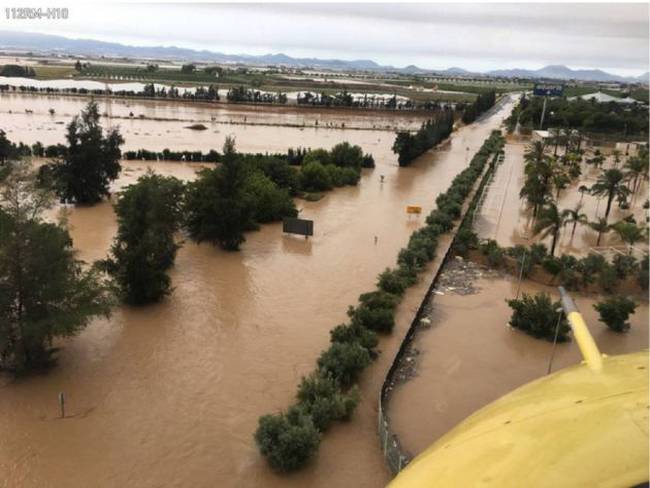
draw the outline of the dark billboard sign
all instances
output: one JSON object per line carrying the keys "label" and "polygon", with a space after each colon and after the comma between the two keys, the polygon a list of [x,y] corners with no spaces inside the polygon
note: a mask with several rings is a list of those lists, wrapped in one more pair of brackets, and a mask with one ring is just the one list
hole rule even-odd
{"label": "dark billboard sign", "polygon": [[304,219],[296,218],[283,218],[283,232],[288,233],[297,234],[307,236],[313,236],[313,221]]}
{"label": "dark billboard sign", "polygon": [[544,83],[539,83],[534,86],[533,94],[536,96],[542,96],[559,97],[563,95],[564,85],[560,84]]}

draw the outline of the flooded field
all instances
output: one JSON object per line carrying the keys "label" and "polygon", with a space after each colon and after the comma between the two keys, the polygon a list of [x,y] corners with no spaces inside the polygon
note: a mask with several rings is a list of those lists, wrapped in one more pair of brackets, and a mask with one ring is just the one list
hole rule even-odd
{"label": "flooded field", "polygon": [[[512,312],[504,299],[516,296],[517,282],[512,278],[482,268],[473,283],[477,293],[465,295],[446,289],[441,290],[442,295],[434,295],[430,317],[432,327],[419,331],[413,345],[417,350],[415,377],[395,389],[390,402],[390,414],[393,430],[399,437],[404,447],[416,455],[473,412],[517,387],[546,374],[553,343],[531,337],[507,326]],[[598,321],[598,314],[593,308],[599,297],[571,293],[601,351],[610,355],[634,352],[648,348],[648,302],[642,302],[630,318],[631,330],[625,334],[617,334]],[[581,359],[577,343],[571,342],[558,344],[553,364],[553,371],[578,363]],[[531,294],[545,291],[558,300],[559,296],[557,289],[524,281],[521,291]],[[458,269],[457,261],[450,266]],[[470,267],[479,268],[471,262]]]}
{"label": "flooded field", "polygon": [[[523,143],[508,143],[505,147],[505,160],[498,170],[485,198],[484,204],[475,219],[475,227],[481,237],[495,239],[501,246],[528,245],[539,241],[538,237],[533,235],[533,227],[532,210],[528,209],[526,202],[518,196],[524,182],[524,153],[527,145]],[[589,221],[594,221],[605,215],[606,199],[593,196],[586,193],[582,196],[578,189],[582,185],[591,187],[596,181],[601,171],[582,162],[582,176],[562,191],[557,204],[559,209],[574,209],[580,202],[583,206],[581,212],[586,214]],[[557,244],[556,254],[586,255],[592,247],[596,247],[597,233],[587,226],[578,224],[575,235],[571,237],[572,229],[571,224],[563,228]],[[620,209],[614,201],[609,217],[609,222],[614,223],[632,214],[640,224],[646,221],[647,210],[642,207],[648,195],[648,185],[645,180],[630,200],[631,206],[628,210]],[[603,235],[599,247],[625,245],[614,231]],[[610,155],[602,168],[607,169],[613,167],[614,161]],[[550,248],[552,237],[547,237],[543,242]],[[641,243],[636,245],[641,249],[647,249],[647,244]],[[617,166],[622,169],[624,161]]]}
{"label": "flooded field", "polygon": [[[301,376],[311,371],[318,355],[327,345],[331,328],[346,319],[346,310],[359,294],[373,288],[377,274],[395,261],[398,251],[423,220],[409,219],[405,213],[406,204],[422,204],[425,215],[489,134],[511,112],[510,100],[493,115],[454,134],[450,142],[420,158],[412,167],[399,169],[390,148],[394,137],[390,132],[307,129],[262,126],[233,128],[240,151],[276,151],[298,146],[329,147],[345,139],[374,154],[378,167],[364,173],[359,186],[338,189],[317,202],[298,202],[303,217],[315,220],[315,236],[309,240],[283,235],[279,224],[264,225],[259,232],[249,233],[240,253],[231,253],[186,241],[171,273],[175,293],[161,304],[142,308],[118,307],[110,319],[94,321],[79,337],[60,343],[59,364],[47,374],[14,381],[0,379],[0,486],[48,487],[127,486],[234,486],[345,486],[380,487],[390,479],[376,439],[376,403],[381,383],[400,341],[400,330],[380,344],[381,359],[367,370],[361,382],[361,402],[350,423],[334,426],[325,437],[317,460],[304,471],[288,477],[274,475],[256,449],[252,436],[260,415],[277,411],[290,404]],[[181,129],[187,123],[134,120],[123,126],[127,148],[219,149],[227,132],[197,133]],[[109,202],[92,207],[72,209],[69,218],[74,244],[83,260],[104,258],[117,227]],[[3,103],[1,117],[11,139],[26,142],[61,142],[63,125],[43,133],[43,124],[48,124],[50,97],[30,97],[35,114],[7,114]],[[195,167],[189,164],[128,162],[116,187],[131,181],[148,167],[184,178],[192,178]],[[134,111],[185,111],[190,107],[153,103],[132,104]],[[57,392],[64,390],[69,418],[58,420]],[[85,102],[63,98],[61,112],[74,114]],[[284,116],[271,110],[267,118],[279,120]]]}
{"label": "flooded field", "polygon": [[[307,108],[220,104],[100,98],[98,102],[104,125],[119,126],[126,140],[125,150],[145,148],[153,150],[169,149],[219,149],[227,135],[234,135],[254,151],[285,151],[289,147],[314,147],[334,144],[343,138],[350,138],[351,132],[384,130],[380,135],[392,138],[394,129],[417,129],[427,116],[422,114]],[[32,143],[38,140],[47,145],[63,141],[66,124],[88,104],[89,96],[31,95],[4,93],[0,95],[0,125],[11,140]],[[194,131],[186,128],[193,123],[203,123],[208,130]],[[283,127],[282,132],[273,131],[274,126]]]}

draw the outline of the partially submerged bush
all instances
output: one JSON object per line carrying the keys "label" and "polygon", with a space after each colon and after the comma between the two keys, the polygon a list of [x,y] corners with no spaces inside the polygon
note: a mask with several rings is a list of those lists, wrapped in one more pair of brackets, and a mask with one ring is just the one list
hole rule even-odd
{"label": "partially submerged bush", "polygon": [[630,325],[627,321],[630,315],[635,313],[636,306],[635,302],[628,298],[623,296],[613,296],[603,301],[593,305],[594,309],[599,312],[601,322],[605,323],[610,329],[616,332],[625,332],[629,330]]}
{"label": "partially submerged bush", "polygon": [[612,264],[619,279],[623,279],[634,272],[637,268],[637,260],[633,256],[617,254],[613,257]]}
{"label": "partially submerged bush", "polygon": [[378,280],[377,287],[381,290],[394,295],[401,296],[404,292],[411,284],[408,276],[401,271],[401,268],[393,269],[386,268],[386,270],[379,275]]}
{"label": "partially submerged bush", "polygon": [[297,397],[301,408],[311,416],[314,426],[321,432],[325,431],[335,420],[349,420],[350,416],[357,404],[359,399],[358,388],[353,388],[346,394],[342,393],[338,384],[332,377],[323,375],[315,371],[307,378],[303,378],[298,390]]}
{"label": "partially submerged bush", "polygon": [[479,241],[477,234],[470,228],[462,227],[457,233],[454,241],[454,245],[456,253],[464,257],[471,249],[477,249]]}
{"label": "partially submerged bush", "polygon": [[553,341],[558,323],[559,314],[562,314],[560,320],[557,338],[558,342],[568,341],[570,328],[567,321],[562,312],[557,312],[562,309],[560,302],[552,302],[549,295],[545,293],[538,294],[534,296],[524,293],[521,299],[506,300],[509,306],[513,309],[513,313],[509,322],[511,326],[520,330],[534,337]]}
{"label": "partially submerged bush", "polygon": [[287,472],[296,470],[306,465],[318,450],[320,439],[319,433],[310,416],[300,408],[294,406],[289,409],[286,414],[267,415],[260,417],[255,439],[261,453],[266,457],[272,468],[280,472]]}
{"label": "partially submerged bush", "polygon": [[371,363],[371,358],[369,352],[359,344],[354,342],[350,343],[344,343],[336,342],[331,344],[330,348],[322,353],[318,360],[318,365],[321,375],[330,376],[336,381],[344,387],[348,387],[355,381],[362,370]]}
{"label": "partially submerged bush", "polygon": [[353,322],[374,331],[385,333],[391,332],[394,326],[394,311],[398,301],[398,297],[392,294],[381,290],[375,291],[363,294],[359,298],[359,305],[355,308],[350,307],[348,314]]}
{"label": "partially submerged bush", "polygon": [[330,331],[330,339],[332,343],[338,342],[343,343],[357,343],[367,350],[373,359],[378,355],[375,349],[378,343],[378,339],[377,334],[373,331],[368,329],[357,322],[354,322],[350,324],[340,324]]}
{"label": "partially submerged bush", "polygon": [[435,225],[439,227],[443,232],[447,232],[452,229],[454,225],[452,217],[448,214],[440,210],[434,210],[427,217],[425,222],[429,225]]}

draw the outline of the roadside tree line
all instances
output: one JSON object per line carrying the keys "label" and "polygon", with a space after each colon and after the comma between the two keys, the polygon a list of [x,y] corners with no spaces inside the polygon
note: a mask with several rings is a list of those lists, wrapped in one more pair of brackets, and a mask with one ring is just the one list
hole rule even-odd
{"label": "roadside tree line", "polygon": [[496,91],[489,91],[484,93],[480,93],[474,102],[470,104],[465,104],[462,108],[457,106],[457,110],[462,110],[462,123],[469,124],[473,122],[480,116],[495,105],[496,99]]}
{"label": "roadside tree line", "polygon": [[437,113],[436,117],[430,119],[423,123],[418,131],[414,134],[408,131],[399,131],[393,144],[392,149],[398,156],[398,162],[400,166],[408,166],[413,160],[445,139],[450,135],[453,129],[454,121],[454,112],[451,110],[443,110]]}
{"label": "roadside tree line", "polygon": [[463,204],[475,186],[491,156],[500,151],[504,141],[499,132],[494,132],[484,143],[467,168],[456,176],[448,190],[436,197],[437,208],[427,216],[425,225],[412,234],[406,247],[399,252],[396,267],[387,269],[378,276],[376,289],[359,296],[358,303],[348,309],[348,322],[337,326],[330,331],[330,347],[319,355],[314,371],[303,379],[296,394],[296,402],[284,412],[260,417],[255,439],[260,451],[274,469],[280,472],[293,471],[304,467],[317,453],[321,437],[335,421],[344,421],[349,419],[359,399],[356,383],[361,373],[377,356],[378,334],[388,334],[393,330],[395,323],[395,311],[405,291],[417,281],[419,275],[434,258],[440,236],[451,231],[461,215]]}

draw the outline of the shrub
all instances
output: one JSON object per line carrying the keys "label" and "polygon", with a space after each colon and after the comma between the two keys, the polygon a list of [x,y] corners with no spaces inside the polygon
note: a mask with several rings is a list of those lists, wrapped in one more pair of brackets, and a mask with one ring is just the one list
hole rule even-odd
{"label": "shrub", "polygon": [[353,321],[371,330],[382,333],[390,333],[394,327],[394,319],[393,310],[383,308],[375,309],[371,309],[365,306],[360,305],[356,309],[350,308],[348,312]]}
{"label": "shrub", "polygon": [[362,294],[359,298],[360,304],[355,308],[350,307],[348,314],[352,320],[362,326],[374,331],[385,333],[392,331],[394,324],[394,310],[399,299],[394,295],[380,290]]}
{"label": "shrub", "polygon": [[411,269],[418,273],[425,265],[429,261],[427,250],[420,248],[414,249],[406,247],[400,250],[397,261],[399,266]]}
{"label": "shrub", "polygon": [[425,222],[429,225],[435,225],[439,227],[443,232],[447,232],[452,229],[454,225],[452,217],[448,214],[439,210],[434,210],[427,217]]}
{"label": "shrub", "polygon": [[[521,245],[517,245],[513,247],[507,248],[505,252],[507,255],[516,259],[518,263],[517,265],[519,272],[521,272],[523,277],[527,277],[530,273],[534,264],[532,255],[527,248]],[[523,264],[523,270],[521,269]]]}
{"label": "shrub", "polygon": [[353,388],[346,395],[341,392],[338,384],[333,378],[314,372],[307,378],[303,378],[298,390],[297,397],[301,408],[311,416],[314,426],[321,432],[325,431],[335,420],[349,420],[351,414],[358,403],[359,395],[357,388]]}
{"label": "shrub", "polygon": [[[557,310],[561,308],[560,302],[551,302],[550,296],[545,293],[538,294],[533,296],[524,293],[521,299],[506,300],[509,306],[513,309],[513,313],[509,322],[511,326],[520,330],[534,337],[553,341],[558,321],[558,314]],[[568,334],[570,329],[565,317],[562,315],[560,321],[557,340],[561,342],[569,340]]]}
{"label": "shrub", "polygon": [[330,348],[322,353],[317,362],[321,374],[327,376],[329,375],[336,381],[344,387],[348,387],[357,379],[359,374],[364,368],[370,364],[371,360],[370,354],[366,349],[356,342],[348,343],[335,342],[331,344]]}
{"label": "shrub", "polygon": [[494,247],[489,250],[487,257],[488,263],[493,267],[497,267],[503,264],[504,258],[504,254],[503,250],[499,247]]}
{"label": "shrub", "polygon": [[562,265],[560,259],[550,255],[543,258],[542,265],[543,269],[553,276],[557,276],[562,270]]}
{"label": "shrub", "polygon": [[254,214],[254,220],[261,223],[270,222],[280,220],[284,217],[297,217],[297,211],[288,189],[279,188],[271,179],[260,172],[255,172],[247,178],[244,191],[251,200]]}
{"label": "shrub", "polygon": [[261,453],[266,457],[272,468],[280,472],[287,472],[299,469],[308,463],[318,450],[320,440],[320,436],[310,416],[304,413],[303,409],[296,407],[291,407],[286,414],[268,415],[262,416],[259,420],[258,428],[255,434],[255,439]]}
{"label": "shrub", "polygon": [[614,267],[610,263],[605,263],[600,271],[598,279],[598,283],[603,290],[610,293],[614,291],[617,287],[618,283],[618,276]]}
{"label": "shrub", "polygon": [[403,274],[399,268],[392,270],[386,267],[386,270],[379,275],[377,287],[386,292],[394,295],[401,296],[410,284],[408,277]]}
{"label": "shrub", "polygon": [[610,329],[616,332],[626,332],[631,327],[627,321],[630,314],[635,314],[636,304],[631,299],[621,296],[614,296],[592,306],[599,313],[601,322],[605,323]]}
{"label": "shrub", "polygon": [[454,201],[448,201],[443,205],[438,207],[438,210],[450,216],[452,220],[458,219],[460,217],[462,210],[462,205]]}
{"label": "shrub", "polygon": [[468,228],[462,227],[457,233],[455,239],[454,246],[457,253],[462,256],[466,255],[470,249],[476,249],[478,245],[479,240],[477,234],[470,229],[472,228]]}
{"label": "shrub", "polygon": [[325,166],[318,162],[310,162],[303,165],[301,171],[301,186],[304,191],[324,191],[332,189],[332,183],[330,175]]}
{"label": "shrub", "polygon": [[346,324],[340,324],[330,331],[330,341],[333,343],[337,342],[344,343],[357,343],[366,349],[373,359],[378,355],[375,349],[378,343],[378,338],[375,332],[363,326],[357,322],[354,322],[348,325]]}
{"label": "shrub", "polygon": [[435,252],[438,242],[437,237],[430,234],[423,228],[412,233],[409,239],[409,242],[407,248],[419,254],[421,253],[425,255],[428,262],[435,257]]}
{"label": "shrub", "polygon": [[580,283],[580,277],[577,271],[578,260],[574,256],[568,255],[562,255],[558,260],[560,267],[559,277],[562,284],[569,289],[572,290],[576,289]]}
{"label": "shrub", "polygon": [[536,264],[540,264],[547,255],[548,253],[547,247],[543,244],[539,243],[536,243],[530,246],[530,251],[531,263]]}
{"label": "shrub", "polygon": [[602,255],[592,253],[583,258],[578,262],[577,266],[581,273],[583,286],[594,282],[595,278],[607,263],[605,259]]}
{"label": "shrub", "polygon": [[614,268],[618,278],[623,279],[627,276],[633,273],[637,268],[637,262],[634,256],[617,254],[612,260],[612,264]]}

